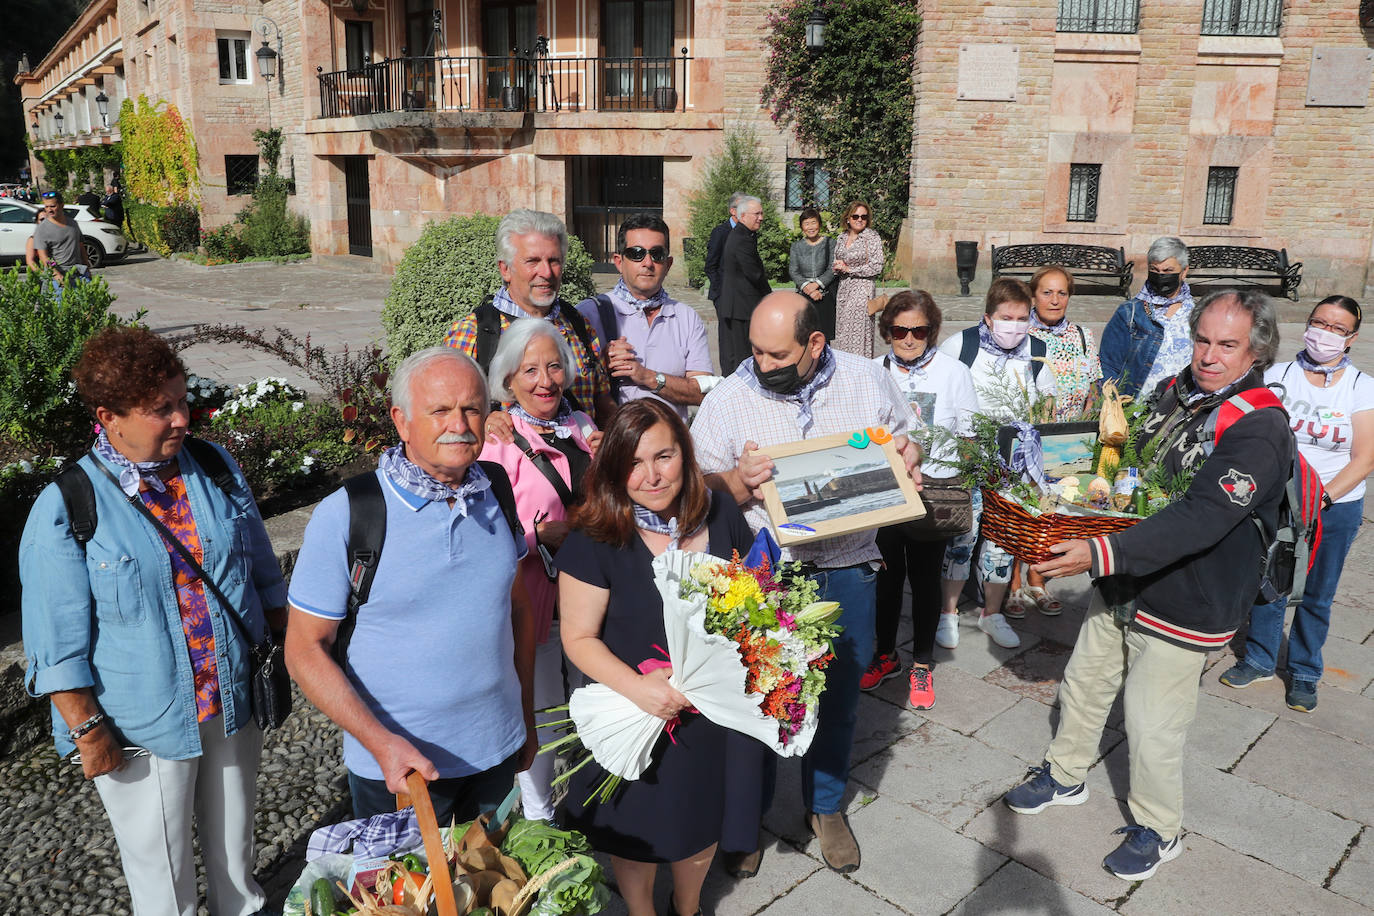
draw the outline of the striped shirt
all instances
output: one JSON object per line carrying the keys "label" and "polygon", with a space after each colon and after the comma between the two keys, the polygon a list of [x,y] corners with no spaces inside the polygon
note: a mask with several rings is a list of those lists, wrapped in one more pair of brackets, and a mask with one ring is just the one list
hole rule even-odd
{"label": "striped shirt", "polygon": [[[726,472],[735,468],[747,442],[752,441],[762,448],[871,427],[886,427],[894,436],[907,434],[915,422],[907,401],[889,374],[866,359],[831,348],[837,366],[830,382],[816,391],[811,406],[814,420],[805,436],[799,429],[796,403],[765,397],[736,376],[727,377],[705,398],[691,427],[698,465],[705,474]],[[838,568],[879,560],[881,555],[875,544],[876,528],[782,549],[784,558],[811,562],[823,568]],[[770,525],[763,502],[751,499],[741,507],[754,533]],[[752,359],[742,364],[752,369]]]}

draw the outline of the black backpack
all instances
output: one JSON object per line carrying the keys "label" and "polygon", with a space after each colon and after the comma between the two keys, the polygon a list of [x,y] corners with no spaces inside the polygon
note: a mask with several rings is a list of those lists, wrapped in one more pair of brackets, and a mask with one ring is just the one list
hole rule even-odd
{"label": "black backpack", "polygon": [[[489,370],[491,361],[495,355],[503,329],[502,320],[503,313],[493,305],[494,296],[488,295],[472,314],[476,317],[476,360],[485,375]],[[596,352],[588,325],[576,308],[560,302],[560,310],[583,345],[589,359],[593,359]],[[574,410],[584,409],[570,391],[565,391],[564,395]]]}
{"label": "black backpack", "polygon": [[[334,658],[343,664],[354,628],[359,608],[368,600],[384,543],[386,530],[386,501],[376,472],[368,472],[346,479],[343,484],[349,503],[348,561],[350,592],[345,616],[338,628],[333,649]],[[477,461],[491,481],[491,487],[515,541],[524,541],[524,531],[518,517],[512,485],[503,466],[495,462]]]}
{"label": "black backpack", "polygon": [[[64,501],[73,537],[83,548],[96,531],[98,520],[94,491],[89,475],[80,464],[74,462],[61,471],[55,481]],[[235,479],[219,450],[207,441],[187,435],[183,445],[220,490],[231,498],[236,487]]]}
{"label": "black backpack", "polygon": [[[976,359],[979,348],[979,333],[977,324],[962,331],[959,360],[971,369]],[[1048,349],[1046,343],[1038,337],[1028,335],[1030,342],[1030,347],[1032,380],[1036,382],[1045,364],[1042,360],[1047,356]],[[1083,344],[1086,350],[1086,339]],[[1080,336],[1082,331],[1080,327]]]}

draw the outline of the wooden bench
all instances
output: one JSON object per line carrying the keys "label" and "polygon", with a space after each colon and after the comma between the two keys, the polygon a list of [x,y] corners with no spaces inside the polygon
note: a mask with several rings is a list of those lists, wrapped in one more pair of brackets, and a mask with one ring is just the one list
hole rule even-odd
{"label": "wooden bench", "polygon": [[991,246],[991,263],[994,278],[1006,276],[1028,280],[1040,268],[1048,266],[1061,266],[1071,271],[1076,282],[1094,283],[1117,288],[1124,297],[1129,297],[1134,265],[1125,257],[1123,248],[1060,243]]}
{"label": "wooden bench", "polygon": [[1293,301],[1297,301],[1303,263],[1289,263],[1286,249],[1272,249],[1217,245],[1213,246],[1189,246],[1188,281],[1190,286],[1228,287],[1237,285],[1271,287]]}

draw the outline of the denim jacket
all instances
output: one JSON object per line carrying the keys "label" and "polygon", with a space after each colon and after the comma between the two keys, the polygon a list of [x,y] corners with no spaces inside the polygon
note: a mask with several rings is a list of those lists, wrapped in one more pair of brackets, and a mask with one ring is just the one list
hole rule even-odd
{"label": "denim jacket", "polygon": [[1153,319],[1146,304],[1137,297],[1120,304],[1104,330],[1099,348],[1102,379],[1116,379],[1121,395],[1135,396],[1152,367],[1163,337],[1163,327]]}
{"label": "denim jacket", "polygon": [[[89,687],[122,745],[143,747],[164,759],[187,759],[201,755],[193,672],[176,595],[169,550],[152,524],[132,507],[122,491],[97,468],[98,460],[118,475],[118,469],[88,453],[80,461],[91,479],[96,501],[97,530],[84,549],[72,536],[64,503],[56,484],[48,485],[37,498],[24,530],[19,552],[22,593],[22,635],[27,658],[26,689],[34,696]],[[204,555],[202,566],[236,608],[252,637],[260,640],[266,628],[263,609],[285,605],[286,586],[253,498],[236,463],[227,459],[238,486],[232,496],[223,492],[184,449],[178,460]],[[251,721],[250,648],[207,587],[226,735],[231,735]],[[74,749],[65,724],[54,707],[52,716],[56,749],[62,756]]]}

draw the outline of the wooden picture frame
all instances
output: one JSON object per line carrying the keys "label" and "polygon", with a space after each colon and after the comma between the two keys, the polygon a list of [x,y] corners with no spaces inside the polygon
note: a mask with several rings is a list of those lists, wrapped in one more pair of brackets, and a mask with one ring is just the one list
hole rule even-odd
{"label": "wooden picture frame", "polygon": [[[1059,478],[1072,474],[1094,476],[1093,447],[1098,435],[1098,422],[1094,421],[1035,424],[1035,429],[1040,433],[1044,460],[1044,472],[1048,477]],[[1013,446],[1017,438],[1017,429],[1012,426],[1004,426],[999,429],[997,440],[999,452],[1004,462],[1010,462]]]}
{"label": "wooden picture frame", "polygon": [[769,446],[758,450],[775,462],[774,476],[760,487],[774,535],[781,546],[792,546],[922,518],[926,510],[891,436],[884,428],[874,428]]}

